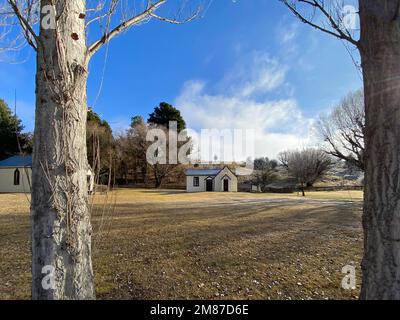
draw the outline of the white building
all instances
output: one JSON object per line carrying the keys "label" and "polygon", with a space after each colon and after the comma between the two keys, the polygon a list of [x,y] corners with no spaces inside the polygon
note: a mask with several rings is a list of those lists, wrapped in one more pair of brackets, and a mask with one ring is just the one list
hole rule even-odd
{"label": "white building", "polygon": [[[0,193],[31,193],[31,183],[32,161],[32,156],[13,156],[13,157],[0,161]],[[89,169],[87,174],[88,184],[88,188],[89,192],[92,192],[94,187],[94,177],[91,170]]]}
{"label": "white building", "polygon": [[0,193],[30,193],[31,187],[31,180],[32,156],[15,156],[4,160],[0,162]]}
{"label": "white building", "polygon": [[227,166],[222,169],[190,169],[186,171],[186,191],[189,192],[237,192],[238,188],[238,181],[237,177]]}

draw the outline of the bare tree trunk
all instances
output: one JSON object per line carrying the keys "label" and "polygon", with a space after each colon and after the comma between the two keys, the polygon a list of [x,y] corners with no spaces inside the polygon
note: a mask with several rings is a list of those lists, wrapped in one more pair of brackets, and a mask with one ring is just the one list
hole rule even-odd
{"label": "bare tree trunk", "polygon": [[301,183],[301,188],[302,196],[305,197],[305,194],[304,185],[305,184]]}
{"label": "bare tree trunk", "polygon": [[144,185],[147,186],[148,180],[148,176],[147,161],[145,158],[142,163],[142,169],[141,169]]}
{"label": "bare tree trunk", "polygon": [[157,188],[157,189],[161,187],[162,180],[161,176],[159,176],[158,172],[159,168],[158,170],[158,166],[156,163],[153,168],[154,172],[155,184],[155,188]]}
{"label": "bare tree trunk", "polygon": [[[87,185],[86,119],[87,113],[86,99],[87,67],[87,52],[85,40],[85,1],[57,0],[56,4],[57,20],[55,29],[40,29],[37,59],[36,92],[36,114],[33,167],[32,178],[33,182],[31,211],[32,229],[32,272],[33,278],[32,299],[94,299],[93,273],[91,259],[91,230],[87,201],[88,194]],[[48,5],[53,1],[43,0],[41,6]]]}
{"label": "bare tree trunk", "polygon": [[360,2],[361,30],[361,51],[364,81],[366,113],[366,163],[363,225],[365,237],[364,242],[364,256],[362,264],[363,278],[361,299],[400,299],[400,146],[400,36],[399,1],[395,0],[365,0]]}

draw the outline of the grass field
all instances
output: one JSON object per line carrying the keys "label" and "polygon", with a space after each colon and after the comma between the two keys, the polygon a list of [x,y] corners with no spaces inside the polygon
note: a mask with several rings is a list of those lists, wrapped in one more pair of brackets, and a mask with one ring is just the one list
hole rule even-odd
{"label": "grass field", "polygon": [[[122,189],[111,195],[96,196],[92,215],[94,230],[93,258],[97,295],[99,299],[326,299],[354,299],[358,297],[362,248],[361,207],[362,193],[357,191],[329,192],[310,192],[305,199],[293,194],[212,193],[190,194],[181,191],[167,190]],[[30,252],[29,199],[24,195],[0,194],[0,299],[30,299]],[[342,267],[348,264],[356,265],[357,279],[357,290],[348,290],[341,289]]]}

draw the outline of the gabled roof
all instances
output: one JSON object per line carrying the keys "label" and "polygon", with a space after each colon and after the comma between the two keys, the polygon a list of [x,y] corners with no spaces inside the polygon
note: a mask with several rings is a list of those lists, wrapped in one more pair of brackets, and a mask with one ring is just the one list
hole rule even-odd
{"label": "gabled roof", "polygon": [[30,156],[14,156],[9,158],[2,161],[0,161],[0,168],[4,168],[23,167],[32,167],[32,156],[28,155]]}
{"label": "gabled roof", "polygon": [[234,175],[235,175],[226,165],[224,168],[212,169],[189,169],[185,171],[186,176],[203,176],[214,177],[216,176],[226,168]]}
{"label": "gabled roof", "polygon": [[216,176],[222,170],[220,169],[189,169],[184,173],[188,176]]}
{"label": "gabled roof", "polygon": [[228,169],[229,173],[230,171],[234,176],[238,176],[227,166],[226,166],[219,171],[222,172],[225,168]]}

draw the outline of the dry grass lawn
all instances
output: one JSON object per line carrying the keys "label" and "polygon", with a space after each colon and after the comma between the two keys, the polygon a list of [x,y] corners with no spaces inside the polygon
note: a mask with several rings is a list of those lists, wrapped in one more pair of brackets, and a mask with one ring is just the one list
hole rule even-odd
{"label": "dry grass lawn", "polygon": [[[358,297],[362,248],[361,209],[362,192],[354,191],[309,193],[305,199],[293,194],[210,193],[190,194],[181,191],[167,190],[122,189],[111,195],[95,197],[93,214],[94,236],[93,260],[98,299],[329,299],[354,299]],[[30,248],[29,203],[26,195],[0,194],[0,299],[30,299]],[[355,264],[357,273],[357,289],[348,291],[341,289],[342,267],[348,264]]]}

